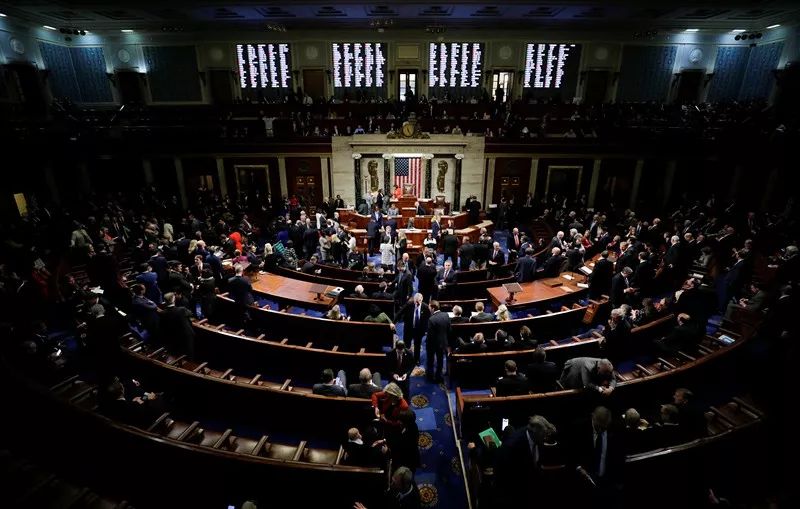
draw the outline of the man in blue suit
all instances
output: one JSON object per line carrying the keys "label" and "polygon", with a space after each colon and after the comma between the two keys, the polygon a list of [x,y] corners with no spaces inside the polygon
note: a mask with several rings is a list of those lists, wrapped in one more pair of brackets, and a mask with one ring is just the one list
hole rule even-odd
{"label": "man in blue suit", "polygon": [[525,256],[518,259],[515,273],[518,281],[520,283],[530,282],[535,280],[536,272],[536,261],[534,257],[534,250],[528,247],[525,251]]}

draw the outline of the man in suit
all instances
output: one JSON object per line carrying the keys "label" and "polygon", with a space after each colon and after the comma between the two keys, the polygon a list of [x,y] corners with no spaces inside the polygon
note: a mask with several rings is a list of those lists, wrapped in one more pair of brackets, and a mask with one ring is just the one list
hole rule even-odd
{"label": "man in suit", "polygon": [[492,250],[489,256],[488,263],[490,272],[495,278],[500,277],[502,269],[506,261],[505,255],[500,246],[499,242],[494,242],[492,246]]}
{"label": "man in suit", "polygon": [[475,258],[475,245],[471,243],[468,236],[464,236],[462,239],[462,244],[458,252],[460,270],[465,271],[469,270],[472,262]]}
{"label": "man in suit", "polygon": [[615,266],[615,272],[619,273],[626,267],[634,269],[638,262],[637,254],[631,244],[627,242],[622,242],[620,246],[621,252],[620,256],[617,259]]}
{"label": "man in suit", "polygon": [[619,362],[624,359],[625,354],[630,353],[630,325],[625,319],[623,309],[616,308],[611,311],[607,326],[603,333],[603,345],[605,349],[606,355],[612,362]]}
{"label": "man in suit", "polygon": [[390,382],[394,382],[403,390],[403,394],[409,397],[409,380],[412,371],[416,363],[413,352],[406,348],[406,343],[402,340],[398,340],[395,344],[395,348],[386,353],[386,371],[389,375]]}
{"label": "man in suit", "polygon": [[442,239],[443,259],[445,261],[449,259],[455,262],[456,260],[458,248],[458,238],[454,234],[452,229],[447,229]]}
{"label": "man in suit", "polygon": [[555,390],[557,386],[556,383],[559,374],[558,369],[555,363],[546,360],[546,350],[538,346],[532,355],[532,362],[528,364],[525,370],[528,378],[529,390],[535,393],[547,392]]}
{"label": "man in suit", "polygon": [[366,399],[371,399],[371,395],[382,390],[381,385],[381,378],[379,373],[373,373],[367,368],[363,368],[359,373],[359,383],[349,385],[347,394],[351,397]]}
{"label": "man in suit", "polygon": [[402,318],[404,325],[403,338],[406,345],[414,344],[414,363],[419,366],[420,360],[422,338],[428,330],[428,322],[431,315],[431,311],[428,305],[423,302],[423,294],[417,293],[400,308],[395,317],[395,322],[397,322]]}
{"label": "man in suit", "polygon": [[304,263],[301,269],[301,272],[307,274],[311,274],[315,273],[317,269],[316,266],[318,259],[317,255],[312,255],[310,259]]}
{"label": "man in suit", "polygon": [[608,295],[611,289],[614,266],[613,262],[609,258],[609,252],[604,250],[595,264],[592,272],[589,277],[589,298],[596,299],[603,295]]}
{"label": "man in suit", "polygon": [[418,289],[422,295],[425,302],[429,302],[436,285],[437,270],[432,257],[426,257],[424,263],[417,269]]}
{"label": "man in suit", "polygon": [[192,313],[184,307],[175,305],[176,297],[174,293],[170,292],[164,295],[165,307],[160,315],[160,335],[164,344],[170,346],[171,352],[175,354],[180,353],[186,354],[191,359],[194,354],[194,342],[195,336],[191,321]]}
{"label": "man in suit", "polygon": [[525,256],[518,259],[515,271],[518,283],[522,283],[534,281],[536,276],[536,261],[534,257],[534,250],[530,247],[525,250]]}
{"label": "man in suit", "polygon": [[702,339],[705,332],[704,323],[685,313],[680,313],[677,317],[677,321],[678,325],[665,337],[655,341],[656,346],[661,350],[670,354],[675,354],[679,351],[690,354],[695,350]]}
{"label": "man in suit", "polygon": [[434,218],[432,219],[430,227],[431,231],[432,237],[438,241],[440,237],[441,231],[441,226],[440,222],[435,218],[438,216],[434,216]]}
{"label": "man in suit", "polygon": [[250,322],[249,309],[255,302],[252,292],[252,287],[250,279],[243,275],[243,266],[237,263],[234,267],[235,275],[228,280],[228,296],[237,304],[241,327],[246,329]]}
{"label": "man in suit", "polygon": [[480,301],[475,304],[475,314],[470,317],[470,323],[490,322],[495,320],[495,316],[492,314],[484,311],[485,307],[483,302]]}
{"label": "man in suit", "polygon": [[510,251],[512,250],[519,253],[521,249],[523,241],[523,238],[518,228],[514,227],[508,240],[509,244],[508,247]]}
{"label": "man in suit", "polygon": [[560,378],[560,382],[564,389],[572,389],[583,390],[592,393],[596,392],[604,396],[610,395],[616,387],[617,383],[613,365],[608,359],[604,359],[587,357],[577,357],[566,361]]}
{"label": "man in suit", "polygon": [[480,214],[481,204],[473,194],[469,200],[465,207],[468,213],[470,225],[476,224],[480,222]]}
{"label": "man in suit", "polygon": [[720,291],[720,304],[719,309],[724,312],[726,310],[728,303],[739,298],[742,290],[747,281],[750,277],[750,272],[746,264],[746,259],[749,254],[744,248],[735,252],[733,265],[729,268],[723,279]]}
{"label": "man in suit", "polygon": [[376,220],[372,215],[367,225],[368,250],[370,256],[374,255],[378,248],[380,242],[381,232],[381,223]]}
{"label": "man in suit", "polygon": [[374,299],[383,300],[393,300],[394,294],[388,291],[388,283],[385,281],[381,281],[378,290],[370,295],[370,298]]}
{"label": "man in suit", "polygon": [[[527,426],[513,433],[503,444],[498,457],[496,472],[497,491],[499,499],[497,507],[531,507],[534,500],[538,503],[542,502],[542,458],[544,444],[556,433],[556,428],[551,423],[541,416],[535,415],[528,418]],[[491,450],[492,445],[487,443]]]}
{"label": "man in suit", "polygon": [[395,303],[398,307],[404,305],[411,296],[413,292],[413,277],[404,264],[401,263],[397,265],[397,271],[394,296]]}
{"label": "man in suit", "polygon": [[312,394],[335,397],[335,396],[344,397],[348,396],[347,390],[346,377],[344,371],[340,370],[338,374],[338,378],[334,377],[333,369],[327,368],[322,372],[322,379],[321,383],[314,384],[312,388]]}
{"label": "man in suit", "polygon": [[548,247],[548,251],[549,249],[552,253],[552,249],[557,247],[562,253],[567,247],[567,243],[563,240],[565,235],[563,231],[558,231],[556,235],[552,239]]}
{"label": "man in suit", "polygon": [[478,353],[482,353],[487,351],[487,346],[485,343],[485,338],[483,333],[479,332],[473,336],[472,341],[466,342],[461,342],[457,349],[457,353],[462,354]]}
{"label": "man in suit", "polygon": [[653,284],[655,279],[656,267],[649,253],[645,251],[641,251],[638,256],[639,262],[635,268],[632,280],[632,285],[640,291],[644,295],[648,295],[652,294]]}
{"label": "man in suit", "polygon": [[553,247],[551,251],[551,255],[545,262],[541,270],[541,277],[548,278],[558,277],[560,275],[564,260],[561,249],[557,247]]}
{"label": "man in suit", "polygon": [[625,451],[621,440],[611,429],[612,418],[610,409],[599,405],[593,411],[589,420],[582,420],[575,424],[567,434],[568,436],[570,464],[579,475],[585,479],[585,501],[601,507],[615,507],[616,499],[621,488],[618,484],[624,467]]}
{"label": "man in suit", "polygon": [[440,299],[443,296],[452,294],[453,287],[457,282],[457,273],[452,266],[452,261],[448,260],[444,262],[444,266],[437,272],[436,283],[438,291],[437,293]]}
{"label": "man in suit", "polygon": [[517,372],[517,365],[515,361],[511,360],[507,360],[504,365],[505,375],[498,378],[496,382],[496,397],[528,394],[529,389],[527,377],[523,374]]}
{"label": "man in suit", "polygon": [[[430,382],[439,383],[443,383],[443,378],[442,374],[444,357],[449,347],[449,340],[451,332],[451,324],[449,314],[440,311],[440,307],[438,302],[434,300],[430,302],[431,315],[428,321],[426,344],[427,363],[426,370],[427,377]],[[436,361],[436,368],[435,377],[433,372],[434,364],[434,358]]]}
{"label": "man in suit", "polygon": [[612,278],[611,289],[611,296],[610,294],[612,308],[617,308],[624,304],[628,304],[630,300],[630,296],[635,292],[635,289],[631,287],[630,281],[630,277],[633,271],[630,267],[624,267],[621,272],[617,274]]}
{"label": "man in suit", "polygon": [[348,442],[343,446],[345,453],[344,459],[344,464],[354,466],[368,468],[384,468],[386,461],[386,456],[388,449],[384,440],[378,440],[374,441],[370,444],[364,442],[360,431],[356,428],[352,428],[348,430]]}

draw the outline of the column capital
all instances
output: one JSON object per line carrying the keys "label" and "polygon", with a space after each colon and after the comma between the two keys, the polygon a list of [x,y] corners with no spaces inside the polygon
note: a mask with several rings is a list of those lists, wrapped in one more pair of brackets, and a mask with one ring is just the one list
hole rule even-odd
{"label": "column capital", "polygon": [[362,158],[362,154],[358,153],[354,153],[353,152],[352,157],[354,160],[358,160]]}
{"label": "column capital", "polygon": [[460,160],[464,159],[465,155],[463,153],[459,153],[454,155],[455,159]]}

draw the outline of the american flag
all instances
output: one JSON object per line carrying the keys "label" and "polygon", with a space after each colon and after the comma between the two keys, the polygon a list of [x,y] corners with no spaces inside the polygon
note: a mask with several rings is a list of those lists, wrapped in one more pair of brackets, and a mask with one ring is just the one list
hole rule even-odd
{"label": "american flag", "polygon": [[422,184],[422,158],[397,158],[395,161],[394,184],[399,186],[402,191],[404,183],[413,183],[414,187],[414,193],[419,197]]}

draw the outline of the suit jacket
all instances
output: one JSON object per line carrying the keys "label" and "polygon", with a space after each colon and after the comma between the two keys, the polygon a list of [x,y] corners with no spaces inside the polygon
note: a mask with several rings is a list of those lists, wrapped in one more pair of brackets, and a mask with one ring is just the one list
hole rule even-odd
{"label": "suit jacket", "polygon": [[445,283],[449,285],[457,283],[457,271],[451,268],[445,278],[444,267],[438,271],[436,278],[437,284]]}
{"label": "suit jacket", "polygon": [[370,399],[372,394],[372,393],[381,391],[382,389],[372,384],[357,383],[359,384],[350,384],[348,387],[347,396],[352,397],[366,399]]}
{"label": "suit jacket", "polygon": [[523,374],[517,373],[513,375],[505,375],[498,378],[496,382],[496,395],[499,397],[505,396],[522,395],[527,394],[529,389],[528,378]]}
{"label": "suit jacket", "polygon": [[595,298],[605,294],[606,296],[610,293],[614,268],[614,264],[606,258],[600,258],[596,263],[591,275],[589,277],[589,292],[591,297]]}
{"label": "suit jacket", "polygon": [[[413,300],[409,300],[398,311],[395,317],[395,323],[402,319],[404,324],[404,334],[407,338],[412,337],[412,332],[414,332],[413,325],[416,305]],[[420,317],[417,324],[416,332],[421,336],[428,328],[428,321],[431,315],[430,307],[424,302],[420,304]]]}
{"label": "suit jacket", "polygon": [[447,234],[443,236],[442,243],[442,248],[444,253],[455,255],[458,249],[458,240],[456,236],[451,234]]}
{"label": "suit jacket", "polygon": [[469,321],[472,323],[481,322],[490,322],[495,321],[494,315],[484,312],[480,312],[472,316]]}
{"label": "suit jacket", "polygon": [[504,265],[506,260],[504,252],[500,249],[496,250],[492,249],[489,255],[489,261],[494,262],[499,266]]}
{"label": "suit jacket", "polygon": [[434,239],[438,239],[441,231],[441,226],[439,222],[437,221],[431,221],[431,232]]}
{"label": "suit jacket", "polygon": [[410,297],[413,292],[413,279],[410,272],[406,270],[399,274],[394,294],[394,298],[395,302],[401,303],[406,301]]}
{"label": "suit jacket", "polygon": [[344,459],[344,464],[361,467],[381,467],[383,463],[383,458],[379,447],[373,447],[367,444],[359,444],[348,441],[343,447],[345,451],[346,455]]}
{"label": "suit jacket", "polygon": [[228,280],[228,291],[229,297],[241,306],[251,306],[254,302],[254,298],[252,294],[252,286],[249,278],[242,276],[234,276]]}
{"label": "suit jacket", "polygon": [[597,391],[601,385],[608,383],[611,388],[616,387],[617,382],[613,372],[609,377],[601,377],[598,372],[599,358],[583,357],[577,357],[566,361],[560,379],[561,383],[565,389],[580,389],[592,391]]}
{"label": "suit jacket", "polygon": [[386,371],[390,376],[389,381],[393,380],[392,375],[396,374],[400,376],[405,375],[410,375],[415,365],[414,356],[413,352],[407,348],[402,351],[399,362],[397,351],[394,349],[386,353]]}
{"label": "suit jacket", "polygon": [[515,272],[517,277],[517,281],[521,283],[534,281],[536,276],[536,261],[533,257],[525,256],[518,259]]}
{"label": "suit jacket", "polygon": [[303,273],[309,274],[313,274],[316,269],[316,267],[312,262],[308,261],[303,264],[301,271]]}
{"label": "suit jacket", "polygon": [[313,385],[312,390],[313,394],[328,396],[340,396],[344,397],[347,396],[347,390],[343,387],[339,385],[333,384],[327,384],[320,383]]}
{"label": "suit jacket", "polygon": [[646,260],[641,262],[636,266],[632,281],[633,286],[643,290],[643,293],[648,294],[654,280],[656,269],[654,263],[650,260]]}
{"label": "suit jacket", "polygon": [[432,314],[428,321],[427,340],[427,348],[430,350],[444,350],[448,347],[451,330],[450,316],[446,313],[440,311]]}
{"label": "suit jacket", "polygon": [[184,353],[191,358],[194,352],[194,331],[191,324],[191,312],[186,308],[179,306],[172,306],[164,309],[160,316],[160,331],[163,342],[174,349],[173,353]]}
{"label": "suit jacket", "polygon": [[605,471],[603,476],[599,476],[597,460],[598,454],[595,449],[595,433],[590,419],[585,419],[573,424],[567,432],[569,448],[568,455],[573,469],[582,466],[589,474],[595,483],[604,482],[614,482],[623,472],[625,457],[625,450],[621,437],[611,430],[605,431]]}
{"label": "suit jacket", "polygon": [[435,265],[428,265],[423,263],[417,270],[417,275],[419,291],[425,295],[431,293],[433,289],[437,275],[437,271]]}
{"label": "suit jacket", "polygon": [[550,361],[546,361],[542,363],[532,363],[527,365],[526,372],[530,391],[535,393],[548,392],[556,389],[556,381],[558,377],[558,369],[555,363]]}
{"label": "suit jacket", "polygon": [[544,264],[542,270],[542,276],[546,278],[558,277],[560,275],[562,266],[564,261],[564,256],[560,254],[556,256],[550,256]]}
{"label": "suit jacket", "polygon": [[612,278],[611,291],[611,304],[614,309],[626,302],[624,290],[630,287],[629,280],[627,282],[622,273],[618,273]]}

